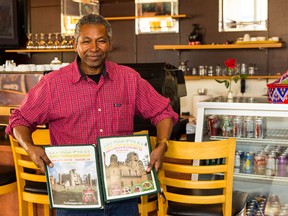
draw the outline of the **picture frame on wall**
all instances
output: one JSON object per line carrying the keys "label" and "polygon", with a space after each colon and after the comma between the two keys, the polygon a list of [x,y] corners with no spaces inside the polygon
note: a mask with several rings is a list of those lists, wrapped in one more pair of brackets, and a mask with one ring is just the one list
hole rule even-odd
{"label": "picture frame on wall", "polygon": [[6,0],[0,0],[0,24],[1,22],[0,29],[0,47],[17,47],[19,43],[18,32],[18,26],[17,15],[18,17],[17,8],[17,1],[15,0],[8,1]]}

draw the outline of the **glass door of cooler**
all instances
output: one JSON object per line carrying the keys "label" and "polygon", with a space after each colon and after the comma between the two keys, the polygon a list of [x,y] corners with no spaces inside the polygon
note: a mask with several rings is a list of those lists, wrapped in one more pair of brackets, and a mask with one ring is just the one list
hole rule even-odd
{"label": "glass door of cooler", "polygon": [[227,99],[223,97],[218,97],[198,103],[196,133],[195,141],[201,141],[225,139],[229,137],[237,137],[237,145],[235,155],[234,184],[234,189],[244,191],[249,193],[250,197],[248,212],[251,210],[251,215],[288,215],[288,198],[287,194],[288,188],[288,171],[287,166],[288,162],[288,106],[284,104],[273,104],[267,103],[267,98],[234,98],[234,102],[227,102]]}

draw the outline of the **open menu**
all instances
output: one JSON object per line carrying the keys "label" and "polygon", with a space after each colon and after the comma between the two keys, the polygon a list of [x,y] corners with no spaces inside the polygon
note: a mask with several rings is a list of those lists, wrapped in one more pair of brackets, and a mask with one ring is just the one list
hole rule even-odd
{"label": "open menu", "polygon": [[102,208],[105,202],[111,202],[159,192],[159,185],[156,173],[154,169],[149,173],[146,172],[150,159],[151,148],[148,135],[134,135],[130,136],[108,137],[98,138],[98,147],[95,145],[75,145],[53,146],[44,147],[47,155],[54,164],[53,168],[46,166],[46,174],[48,191],[51,208],[81,209]]}

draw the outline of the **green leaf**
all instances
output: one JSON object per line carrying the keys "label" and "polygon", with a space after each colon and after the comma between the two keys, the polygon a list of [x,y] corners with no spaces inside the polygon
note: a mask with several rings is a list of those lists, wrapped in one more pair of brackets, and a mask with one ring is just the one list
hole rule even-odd
{"label": "green leaf", "polygon": [[225,83],[225,87],[228,89],[230,84],[226,79],[224,82]]}
{"label": "green leaf", "polygon": [[237,83],[239,79],[238,75],[237,77],[236,75],[233,79],[235,83]]}
{"label": "green leaf", "polygon": [[227,81],[225,80],[216,80],[218,79],[214,80],[219,83],[225,83]]}
{"label": "green leaf", "polygon": [[240,78],[242,79],[246,79],[248,76],[248,74],[240,74]]}

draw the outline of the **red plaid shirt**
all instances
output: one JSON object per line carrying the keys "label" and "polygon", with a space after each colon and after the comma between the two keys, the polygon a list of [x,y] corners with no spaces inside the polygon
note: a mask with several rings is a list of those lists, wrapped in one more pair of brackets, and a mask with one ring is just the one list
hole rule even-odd
{"label": "red plaid shirt", "polygon": [[165,98],[156,92],[153,87],[136,72],[132,69],[126,66],[122,66],[106,60],[106,71],[100,79],[98,84],[91,79],[80,73],[77,64],[76,60],[67,66],[44,76],[35,87],[30,90],[20,106],[20,108],[14,111],[10,118],[10,122],[6,130],[7,134],[12,134],[12,130],[14,126],[23,125],[29,127],[32,131],[36,129],[36,126],[49,123],[52,145],[71,144],[91,144],[96,143],[97,137],[133,134],[134,119],[134,115],[139,115],[146,119],[149,118],[154,125],[164,118],[172,118],[175,125],[179,117],[172,109],[169,103],[169,99]]}

